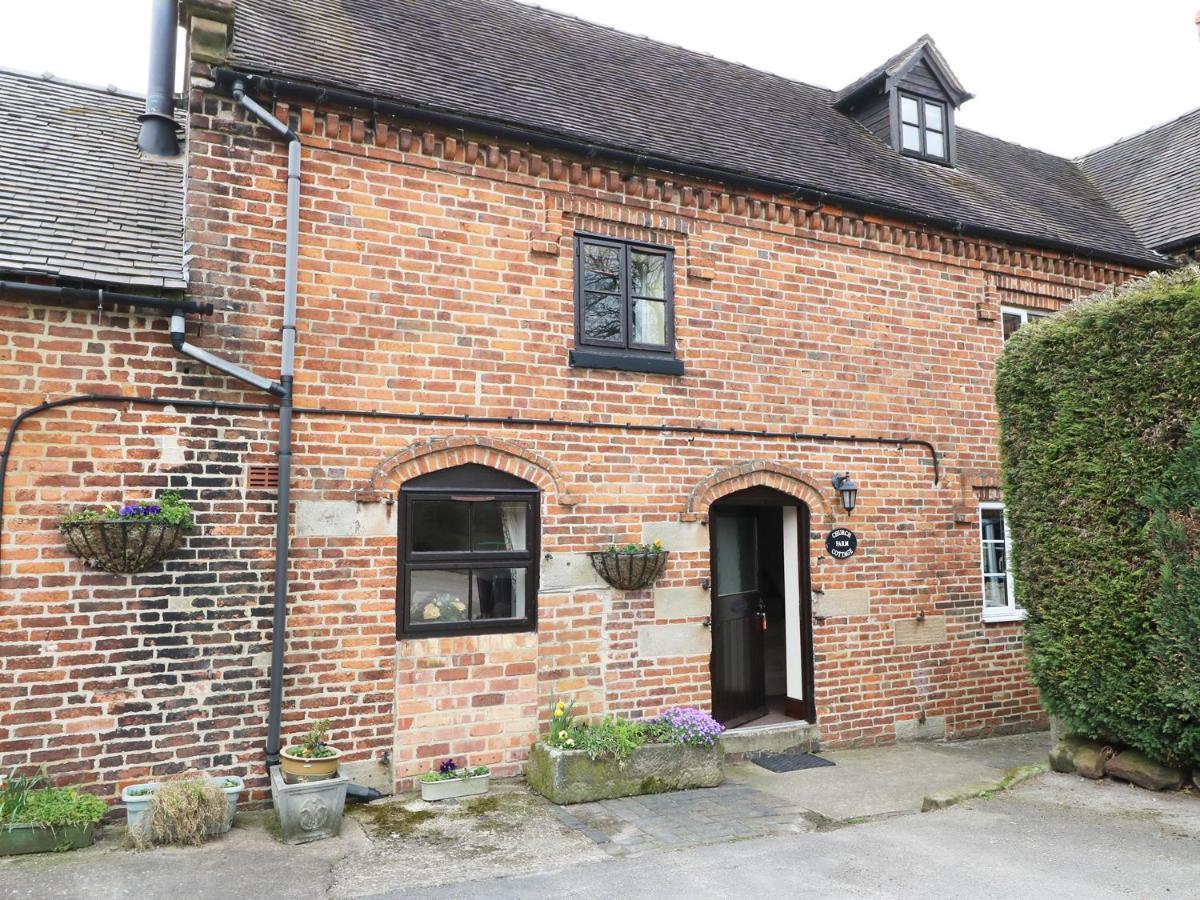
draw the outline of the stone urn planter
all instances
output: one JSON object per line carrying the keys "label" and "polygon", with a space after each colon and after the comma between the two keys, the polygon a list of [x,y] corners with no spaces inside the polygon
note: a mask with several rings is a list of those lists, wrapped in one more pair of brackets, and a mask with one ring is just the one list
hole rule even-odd
{"label": "stone urn planter", "polygon": [[340,833],[349,779],[343,776],[293,784],[286,783],[279,766],[272,766],[270,770],[272,801],[285,844],[300,844],[335,836]]}
{"label": "stone urn planter", "polygon": [[698,747],[681,744],[648,744],[637,748],[623,763],[611,758],[591,759],[586,752],[551,747],[539,741],[532,748],[526,767],[526,776],[530,788],[555,803],[565,805],[629,796],[717,786],[723,781],[724,750],[719,741],[712,747]]}
{"label": "stone urn planter", "polygon": [[[149,810],[152,797],[160,785],[158,781],[130,785],[123,789],[121,798],[126,808],[127,828],[131,834],[139,834],[149,826]],[[210,833],[221,834],[228,832],[232,827],[240,794],[244,789],[244,782],[240,776],[214,776],[209,779],[221,789],[227,800],[227,814],[221,826]]]}
{"label": "stone urn planter", "polygon": [[158,520],[134,519],[64,523],[60,528],[68,549],[87,564],[114,574],[133,574],[145,571],[158,563],[177,546],[186,529]]}
{"label": "stone urn planter", "polygon": [[631,551],[614,548],[610,548],[602,551],[590,552],[588,556],[594,569],[606,583],[615,588],[627,591],[641,590],[652,584],[661,574],[667,562],[668,551],[660,549],[650,549]]}

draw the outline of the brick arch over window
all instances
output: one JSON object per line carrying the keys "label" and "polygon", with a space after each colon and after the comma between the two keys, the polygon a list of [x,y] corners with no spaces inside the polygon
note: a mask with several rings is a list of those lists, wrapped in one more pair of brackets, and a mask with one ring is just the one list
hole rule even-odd
{"label": "brick arch over window", "polygon": [[683,521],[697,521],[707,517],[710,505],[717,500],[732,493],[752,487],[763,486],[777,490],[801,500],[808,506],[814,527],[821,522],[832,524],[834,518],[832,506],[826,497],[806,479],[799,468],[778,461],[754,460],[734,464],[721,469],[699,483],[690,491],[684,513],[681,517]]}
{"label": "brick arch over window", "polygon": [[451,436],[430,438],[413,443],[379,463],[374,469],[365,492],[368,498],[376,500],[395,495],[403,483],[417,476],[438,470],[471,463],[487,466],[510,474],[535,484],[550,501],[566,506],[575,506],[577,498],[565,485],[563,477],[555,464],[523,444],[513,441],[482,436]]}

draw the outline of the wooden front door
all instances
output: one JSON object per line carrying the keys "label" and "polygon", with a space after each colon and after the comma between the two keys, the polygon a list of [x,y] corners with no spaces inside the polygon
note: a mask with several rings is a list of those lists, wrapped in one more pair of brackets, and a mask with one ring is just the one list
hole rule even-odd
{"label": "wooden front door", "polygon": [[713,509],[711,518],[713,576],[712,583],[712,639],[711,672],[713,716],[729,728],[766,714],[763,641],[764,610],[761,593],[758,542],[758,514],[752,509],[744,508]]}

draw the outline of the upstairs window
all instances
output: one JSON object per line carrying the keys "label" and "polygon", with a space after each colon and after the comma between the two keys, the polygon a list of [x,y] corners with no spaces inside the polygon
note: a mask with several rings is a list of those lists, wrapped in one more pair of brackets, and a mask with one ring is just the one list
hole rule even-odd
{"label": "upstairs window", "polygon": [[944,103],[903,93],[899,95],[900,113],[900,131],[901,149],[906,154],[944,163],[948,159],[946,107]]}
{"label": "upstairs window", "polygon": [[533,630],[536,622],[539,493],[535,485],[485,466],[469,464],[429,473],[405,483],[401,490],[400,541],[401,552],[397,618],[400,636],[437,636]]}
{"label": "upstairs window", "polygon": [[1050,313],[1043,310],[1034,310],[1012,307],[1002,307],[1001,314],[1003,337],[1006,342],[1012,335],[1024,325],[1037,320],[1048,317]]}
{"label": "upstairs window", "polygon": [[669,248],[602,238],[578,236],[575,243],[576,290],[575,294],[577,347],[570,357],[573,365],[623,369],[664,374],[682,374],[683,366],[674,358],[673,251]]}

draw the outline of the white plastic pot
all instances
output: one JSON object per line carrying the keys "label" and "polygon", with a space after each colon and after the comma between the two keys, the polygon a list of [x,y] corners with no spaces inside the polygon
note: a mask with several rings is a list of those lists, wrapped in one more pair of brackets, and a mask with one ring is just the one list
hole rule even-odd
{"label": "white plastic pot", "polygon": [[[131,834],[142,831],[149,823],[149,808],[153,793],[161,785],[160,781],[129,785],[122,791],[121,800],[125,804],[127,815],[127,827]],[[214,833],[226,833],[231,829],[235,814],[239,795],[245,789],[242,777],[230,775],[228,776],[214,776],[209,780],[219,785],[227,799],[227,814],[222,826]],[[236,784],[226,786],[227,780]]]}
{"label": "white plastic pot", "polygon": [[420,781],[422,800],[430,802],[484,794],[488,792],[490,773],[466,778],[456,778],[433,781]]}

